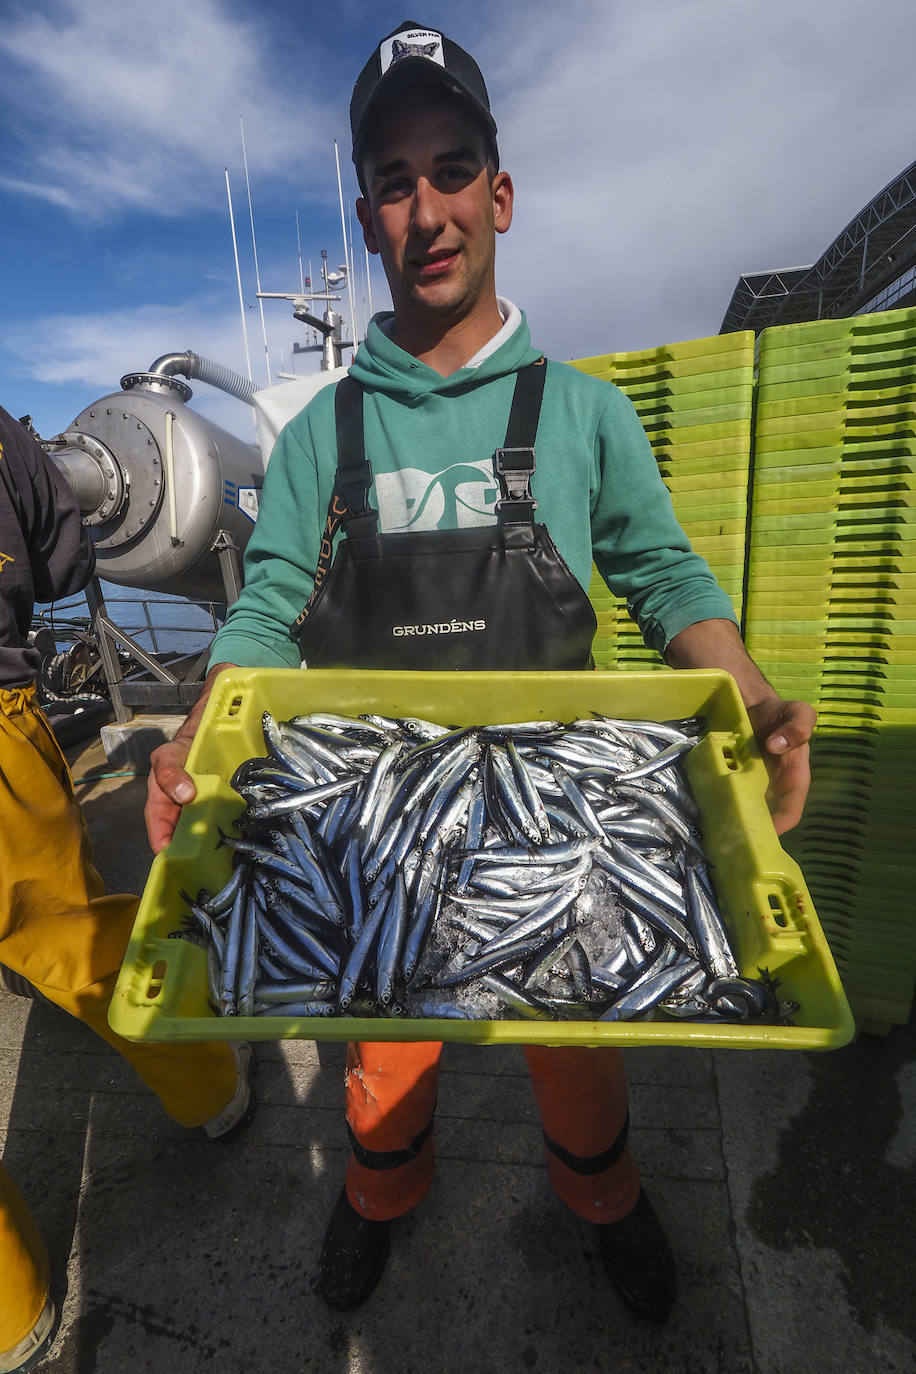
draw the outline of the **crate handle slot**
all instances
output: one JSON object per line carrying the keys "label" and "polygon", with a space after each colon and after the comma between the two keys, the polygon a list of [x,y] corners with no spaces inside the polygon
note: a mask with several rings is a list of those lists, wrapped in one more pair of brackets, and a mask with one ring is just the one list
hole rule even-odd
{"label": "crate handle slot", "polygon": [[790,922],[789,918],[782,895],[774,890],[768,893],[767,899],[773,919],[778,926],[785,928],[789,926]]}
{"label": "crate handle slot", "polygon": [[738,771],[740,766],[731,745],[723,744],[721,747],[722,755],[727,768],[732,771]]}
{"label": "crate handle slot", "polygon": [[239,715],[243,702],[243,698],[240,693],[232,699],[227,709],[227,714],[230,718]]}
{"label": "crate handle slot", "polygon": [[159,958],[153,966],[150,973],[150,979],[146,991],[146,999],[153,1000],[158,997],[162,989],[163,983],[167,969],[167,961]]}

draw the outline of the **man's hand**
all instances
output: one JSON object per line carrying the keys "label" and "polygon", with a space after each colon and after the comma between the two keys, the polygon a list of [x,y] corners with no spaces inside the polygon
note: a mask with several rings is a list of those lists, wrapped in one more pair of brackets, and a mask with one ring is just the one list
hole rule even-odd
{"label": "man's hand", "polygon": [[147,800],[144,813],[149,841],[155,855],[164,849],[172,839],[183,806],[196,796],[196,786],[184,766],[214,682],[220,672],[235,665],[220,663],[211,668],[203,685],[200,696],[173,739],[158,747],[151,755]]}
{"label": "man's hand", "polygon": [[810,782],[809,743],[816,720],[816,712],[808,703],[782,700],[748,654],[735,625],[729,621],[714,619],[693,624],[672,639],[666,651],[666,658],[670,666],[683,669],[718,668],[728,671],[735,679],[768,771],[767,801],[777,834],[785,833],[800,821]]}
{"label": "man's hand", "polygon": [[149,842],[154,854],[158,854],[170,842],[179,819],[182,806],[193,799],[196,794],[194,782],[184,768],[192,740],[190,736],[177,736],[156,749],[151,756],[145,817]]}
{"label": "man's hand", "polygon": [[809,744],[816,720],[816,713],[809,704],[798,701],[787,701],[774,695],[746,708],[769,775],[767,801],[777,834],[783,834],[795,826],[801,817],[810,782]]}

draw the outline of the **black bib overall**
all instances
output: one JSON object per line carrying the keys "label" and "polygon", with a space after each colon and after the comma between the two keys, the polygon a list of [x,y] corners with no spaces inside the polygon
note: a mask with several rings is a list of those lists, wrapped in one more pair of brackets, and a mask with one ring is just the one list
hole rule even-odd
{"label": "black bib overall", "polygon": [[532,520],[536,504],[529,485],[535,466],[534,446],[547,367],[543,359],[522,369],[517,376],[504,447],[494,454],[495,473],[500,486],[496,524],[479,527],[386,534],[378,532],[378,513],[368,504],[372,473],[365,456],[362,387],[349,376],[338,383],[335,398],[338,456],[335,489],[325,533],[328,543],[339,523],[345,531],[327,576],[316,576],[316,589],[292,628],[307,667],[424,670],[584,669],[590,665],[596,618],[589,599],[558,552],[545,526]]}

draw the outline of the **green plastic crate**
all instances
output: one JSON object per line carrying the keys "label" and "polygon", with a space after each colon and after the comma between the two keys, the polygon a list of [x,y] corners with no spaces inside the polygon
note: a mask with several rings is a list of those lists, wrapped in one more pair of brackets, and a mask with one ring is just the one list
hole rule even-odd
{"label": "green plastic crate", "polygon": [[827,346],[839,344],[847,348],[852,344],[863,348],[868,346],[885,347],[888,340],[900,338],[916,344],[916,309],[903,308],[898,310],[881,312],[839,319],[808,321],[772,327],[762,333],[761,338],[767,349],[777,350],[786,347],[802,347],[809,349],[815,345],[820,352]]}
{"label": "green plastic crate", "polygon": [[817,350],[801,350],[803,357],[795,362],[780,361],[785,355],[778,350],[761,350],[761,365],[758,382],[760,389],[775,389],[782,386],[819,387],[839,382],[844,386],[852,387],[887,384],[904,385],[916,379],[916,368],[913,363],[914,343],[904,343],[882,362],[870,363],[846,350],[827,354]]}
{"label": "green plastic crate", "polygon": [[[644,1044],[823,1049],[846,1044],[854,1034],[853,1019],[801,873],[779,844],[765,805],[765,771],[733,680],[725,673],[379,673],[251,669],[226,671],[217,678],[188,761],[198,785],[197,799],[184,810],[172,845],[154,860],[108,1015],[113,1029],[133,1040],[306,1039],[457,1040],[479,1043]],[[782,992],[802,1005],[794,1027],[653,1020],[627,1023],[413,1020],[402,1018],[219,1018],[207,1006],[204,951],[189,942],[168,938],[181,924],[181,890],[222,885],[230,873],[230,852],[216,843],[217,828],[229,826],[243,806],[226,781],[242,759],[264,752],[260,721],[265,708],[281,719],[322,708],[353,716],[363,711],[420,716],[456,725],[538,718],[568,720],[596,711],[629,718],[665,719],[696,714],[706,716],[710,732],[685,763],[706,825],[705,844],[740,968],[753,975],[763,964],[782,980]]]}
{"label": "green plastic crate", "polygon": [[669,374],[641,377],[636,376],[620,377],[615,384],[635,402],[637,398],[670,397],[683,398],[712,393],[729,393],[738,394],[745,393],[753,384],[753,368],[751,362],[740,366],[674,376]]}

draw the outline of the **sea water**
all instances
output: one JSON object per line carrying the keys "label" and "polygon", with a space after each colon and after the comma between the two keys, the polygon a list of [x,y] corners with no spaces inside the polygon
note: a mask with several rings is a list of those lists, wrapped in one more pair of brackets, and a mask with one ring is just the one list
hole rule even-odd
{"label": "sea water", "polygon": [[[146,651],[158,654],[198,654],[206,648],[225,612],[225,608],[188,600],[169,594],[130,588],[99,581],[109,618]],[[48,605],[36,606],[35,620],[48,627],[53,633],[60,652],[73,642],[75,632],[85,628],[90,615],[86,597],[82,594]]]}

